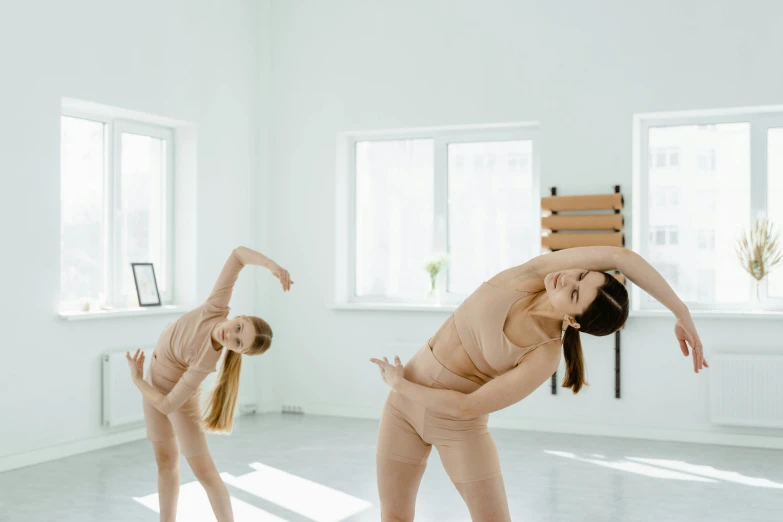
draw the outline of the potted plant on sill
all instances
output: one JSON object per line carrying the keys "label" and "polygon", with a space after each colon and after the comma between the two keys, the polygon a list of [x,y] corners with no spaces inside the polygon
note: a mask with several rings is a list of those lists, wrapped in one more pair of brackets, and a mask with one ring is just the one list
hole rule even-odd
{"label": "potted plant on sill", "polygon": [[737,241],[736,252],[741,265],[755,280],[756,297],[754,305],[758,310],[762,308],[760,289],[761,281],[772,271],[779,266],[783,257],[780,242],[780,235],[773,223],[763,216],[756,220],[751,228],[742,235]]}
{"label": "potted plant on sill", "polygon": [[450,261],[448,254],[444,253],[435,253],[426,262],[424,266],[430,277],[430,290],[428,296],[432,299],[434,299],[436,303],[440,303],[441,299],[441,289],[437,287],[437,275],[448,266]]}

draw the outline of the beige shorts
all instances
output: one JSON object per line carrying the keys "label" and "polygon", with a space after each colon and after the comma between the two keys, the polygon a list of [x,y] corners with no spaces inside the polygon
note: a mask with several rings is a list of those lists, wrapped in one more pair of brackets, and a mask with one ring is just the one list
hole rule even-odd
{"label": "beige shorts", "polygon": [[[399,462],[425,466],[433,445],[438,451],[443,465],[453,483],[475,482],[500,477],[501,471],[497,449],[487,426],[488,414],[471,419],[458,419],[429,410],[392,391],[389,395],[383,409],[377,440],[377,455]],[[478,389],[481,385],[453,373],[440,364],[434,356],[429,345],[424,345],[405,366],[404,377],[412,382],[432,388],[447,389],[469,394]]]}
{"label": "beige shorts", "polygon": [[[199,456],[208,453],[208,448],[205,434],[201,429],[199,424],[201,416],[200,399],[200,393],[197,392],[179,408],[168,415],[164,415],[145,399],[143,403],[143,409],[146,426],[147,438],[153,442],[160,442],[174,438],[178,439],[182,455],[187,458]],[[157,363],[157,357],[153,354],[146,380],[152,386],[163,393],[169,393],[181,377],[183,373]]]}

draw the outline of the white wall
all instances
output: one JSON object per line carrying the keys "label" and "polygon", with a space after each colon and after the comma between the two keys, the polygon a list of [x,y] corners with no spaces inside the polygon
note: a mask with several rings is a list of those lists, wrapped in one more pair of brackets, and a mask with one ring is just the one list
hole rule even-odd
{"label": "white wall", "polygon": [[[395,352],[407,359],[438,327],[446,314],[355,312],[329,310],[334,292],[335,142],[338,131],[534,120],[542,121],[543,190],[554,184],[564,193],[603,191],[620,182],[628,195],[631,179],[631,114],[638,112],[782,103],[783,72],[774,67],[783,49],[779,28],[783,8],[773,2],[603,2],[599,4],[498,1],[238,1],[105,2],[82,0],[69,2],[5,3],[0,18],[0,195],[0,316],[5,348],[0,364],[0,469],[141,436],[140,430],[118,432],[100,427],[100,353],[153,344],[171,317],[64,322],[55,315],[59,276],[59,114],[61,97],[77,98],[194,123],[198,138],[195,207],[195,287],[185,293],[204,299],[229,250],[240,243],[259,248],[292,271],[296,289],[285,295],[271,278],[251,268],[242,275],[232,304],[235,312],[256,312],[269,319],[275,332],[274,349],[251,364],[243,377],[242,399],[279,412],[281,403],[302,405],[307,412],[377,417],[386,392],[367,357]],[[669,319],[632,318],[623,334],[623,400],[613,400],[613,357],[610,339],[585,341],[591,387],[575,398],[541,389],[521,404],[492,418],[496,425],[697,440],[773,444],[780,431],[718,428],[707,423],[705,376],[693,376],[674,343]],[[707,350],[737,347],[781,353],[782,323],[762,320],[700,320],[699,325]]]}
{"label": "white wall", "polygon": [[[355,0],[320,2],[289,0],[272,2],[272,35],[270,171],[270,251],[288,265],[297,284],[291,295],[271,294],[270,318],[276,333],[275,371],[266,375],[264,405],[277,410],[281,403],[301,405],[306,411],[377,418],[387,391],[367,357],[398,354],[405,360],[435,332],[447,314],[334,311],[329,306],[334,296],[336,134],[342,131],[540,120],[541,124],[542,192],[556,184],[561,194],[611,191],[619,183],[630,197],[632,117],[634,113],[783,103],[783,70],[777,66],[783,47],[783,5],[777,2],[690,1],[629,2],[625,0],[582,2],[472,0],[371,2]],[[707,374],[695,376],[672,334],[673,320],[633,317],[623,333],[623,399],[613,399],[613,339],[584,339],[590,387],[575,398],[563,392],[552,398],[545,386],[520,404],[493,417],[493,424],[526,428],[733,443],[781,445],[781,431],[714,427],[707,420]],[[782,352],[783,321],[700,319],[698,324],[707,352],[729,349]],[[630,235],[632,207],[626,207],[627,231]]]}
{"label": "white wall", "polygon": [[[231,249],[241,244],[263,248],[255,242],[267,216],[265,196],[256,186],[267,175],[259,154],[263,113],[258,92],[266,73],[261,57],[268,53],[268,38],[259,32],[267,2],[261,0],[134,2],[82,0],[66,2],[4,2],[0,19],[0,167],[1,187],[0,322],[4,348],[0,364],[0,469],[144,435],[142,430],[118,433],[100,426],[100,353],[152,345],[173,316],[68,322],[55,315],[59,283],[59,120],[61,97],[75,98],[194,123],[198,138],[195,202],[186,203],[196,211],[193,258],[184,261],[195,266],[194,288],[179,290],[204,300]],[[237,314],[257,311],[254,283],[259,274],[251,268],[242,274],[231,306]],[[242,402],[255,400],[257,361],[243,373]]]}

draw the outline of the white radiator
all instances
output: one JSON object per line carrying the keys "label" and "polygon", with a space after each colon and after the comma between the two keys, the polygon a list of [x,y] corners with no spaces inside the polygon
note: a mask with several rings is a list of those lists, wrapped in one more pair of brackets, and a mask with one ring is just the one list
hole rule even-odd
{"label": "white radiator", "polygon": [[772,428],[783,428],[783,356],[742,354],[714,354],[709,358],[710,368],[708,372],[710,378],[709,409],[711,422],[718,424]]}
{"label": "white radiator", "polygon": [[[107,353],[102,356],[102,424],[106,427],[115,427],[137,423],[143,421],[142,395],[131,379],[129,366],[126,357],[126,351]],[[143,350],[145,354],[145,377],[149,369],[149,365],[154,347]],[[131,354],[135,353],[135,349]]]}

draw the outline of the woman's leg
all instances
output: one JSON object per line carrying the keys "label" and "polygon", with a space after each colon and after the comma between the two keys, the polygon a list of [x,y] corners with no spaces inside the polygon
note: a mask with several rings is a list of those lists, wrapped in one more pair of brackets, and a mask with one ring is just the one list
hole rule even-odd
{"label": "woman's leg", "polygon": [[[477,419],[454,421],[441,420],[440,425],[431,431],[437,433],[437,440],[433,442],[437,449],[445,469],[468,506],[473,522],[510,522],[510,518],[506,494],[496,445],[486,425],[488,418],[485,416]],[[462,439],[466,435],[471,438]]]}
{"label": "woman's leg", "polygon": [[186,458],[194,474],[206,491],[214,513],[218,522],[233,522],[233,514],[228,489],[219,474],[209,451],[205,434],[200,427],[199,420],[201,415],[199,395],[198,393],[175,412],[169,415],[171,421],[182,449],[182,453]]}
{"label": "woman's leg", "polygon": [[475,482],[455,484],[457,489],[467,504],[473,522],[511,522],[503,477],[499,476],[491,479]]}
{"label": "woman's leg", "polygon": [[179,450],[176,438],[171,438],[163,441],[152,442],[158,469],[158,484],[160,519],[161,522],[175,522],[176,520],[178,498],[180,481],[179,474]]}
{"label": "woman's leg", "polygon": [[383,408],[378,433],[376,455],[377,482],[383,522],[410,522],[414,520],[416,498],[420,484],[432,446],[424,441],[409,420],[421,416],[422,408],[408,401],[404,401],[395,393],[391,392]]}
{"label": "woman's leg", "polygon": [[410,464],[395,461],[379,455],[376,457],[378,490],[381,504],[382,522],[410,522],[414,520],[416,498],[426,465]]}
{"label": "woman's leg", "polygon": [[219,474],[212,458],[209,452],[198,456],[186,458],[193,472],[206,491],[215,516],[218,522],[234,522],[233,514],[229,492],[225,484]]}
{"label": "woman's leg", "polygon": [[[179,471],[179,458],[180,454],[178,442],[171,421],[147,401],[143,400],[143,409],[147,433],[147,437],[152,443],[158,470],[158,486],[160,518],[161,522],[175,522],[176,518],[180,482]],[[153,385],[160,384],[160,379],[157,379],[153,362],[148,377],[148,382]]]}

